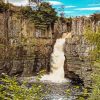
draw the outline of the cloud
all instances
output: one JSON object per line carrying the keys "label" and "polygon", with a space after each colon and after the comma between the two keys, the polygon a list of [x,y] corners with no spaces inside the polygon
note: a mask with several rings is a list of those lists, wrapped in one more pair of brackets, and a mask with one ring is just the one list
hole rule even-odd
{"label": "cloud", "polygon": [[[8,0],[8,2],[14,4],[12,5],[21,6],[25,6],[29,4],[28,1],[29,0]],[[7,0],[4,1],[7,2]]]}
{"label": "cloud", "polygon": [[75,6],[65,6],[65,8],[73,8],[77,6]]}
{"label": "cloud", "polygon": [[48,2],[52,5],[55,5],[53,6],[58,5],[63,5],[63,3],[58,1],[46,1]]}
{"label": "cloud", "polygon": [[[11,3],[16,6],[25,6],[29,5],[29,4],[28,0],[8,0],[10,2],[8,3]],[[36,3],[31,3],[30,6],[34,6],[32,7],[36,6]],[[8,1],[6,0],[5,1],[5,3]]]}
{"label": "cloud", "polygon": [[80,10],[84,11],[85,10],[89,10],[94,11],[92,10],[96,11],[94,10],[100,10],[100,7],[92,7],[88,8],[78,8],[73,10]]}
{"label": "cloud", "polygon": [[100,4],[90,4],[87,6],[100,6]]}

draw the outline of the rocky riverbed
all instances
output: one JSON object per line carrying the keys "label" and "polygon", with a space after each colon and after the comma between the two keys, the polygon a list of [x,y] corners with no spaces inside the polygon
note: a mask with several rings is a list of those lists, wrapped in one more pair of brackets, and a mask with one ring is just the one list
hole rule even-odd
{"label": "rocky riverbed", "polygon": [[19,78],[20,82],[25,81],[29,82],[28,83],[28,86],[32,87],[30,86],[35,83],[40,84],[42,83],[44,86],[45,87],[43,91],[46,96],[41,100],[75,100],[78,98],[76,97],[82,94],[82,86],[80,86],[72,85],[71,82],[59,83],[54,83],[47,81],[39,81],[38,82],[37,77],[25,77],[23,78]]}

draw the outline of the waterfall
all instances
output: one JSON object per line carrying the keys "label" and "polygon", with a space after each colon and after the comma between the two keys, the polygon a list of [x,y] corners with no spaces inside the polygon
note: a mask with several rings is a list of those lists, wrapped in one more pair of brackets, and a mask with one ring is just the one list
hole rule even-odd
{"label": "waterfall", "polygon": [[62,38],[57,39],[55,44],[54,47],[53,53],[51,55],[51,71],[49,75],[46,75],[42,76],[41,81],[50,81],[56,83],[60,83],[68,81],[68,80],[64,78],[64,63],[65,59],[64,52],[64,43],[65,45],[66,38],[70,38],[71,37],[71,33],[67,34],[68,33],[64,33],[62,37]]}

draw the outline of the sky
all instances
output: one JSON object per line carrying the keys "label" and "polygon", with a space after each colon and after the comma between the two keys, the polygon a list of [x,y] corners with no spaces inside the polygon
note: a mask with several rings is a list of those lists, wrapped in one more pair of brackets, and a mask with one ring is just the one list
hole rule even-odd
{"label": "sky", "polygon": [[[50,3],[51,4],[53,8],[55,8],[58,13],[58,15],[63,12],[65,17],[69,17],[72,16],[70,17],[81,16],[88,16],[94,13],[99,12],[100,14],[100,0],[45,0],[45,1]],[[9,0],[9,2],[13,3],[15,5],[19,6],[23,5],[24,6],[28,4],[28,0]]]}

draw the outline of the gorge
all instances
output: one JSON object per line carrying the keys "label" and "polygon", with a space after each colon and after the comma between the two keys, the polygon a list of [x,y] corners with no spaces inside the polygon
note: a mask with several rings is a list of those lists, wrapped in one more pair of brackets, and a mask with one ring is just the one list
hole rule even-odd
{"label": "gorge", "polygon": [[[91,73],[95,72],[95,70],[93,64],[96,61],[98,61],[94,55],[91,55],[96,53],[97,58],[99,58],[99,52],[100,46],[98,45],[100,42],[99,36],[100,26],[100,13],[94,14],[88,17],[84,16],[80,17],[70,18],[59,17],[56,13],[52,6],[47,3],[44,3],[40,5],[40,9],[32,10],[29,6],[25,7],[17,7],[13,5],[9,4],[5,4],[0,1],[0,77],[6,78],[6,77],[2,75],[8,75],[11,79],[8,83],[12,83],[13,79],[12,78],[16,77],[18,82],[17,84],[18,86],[19,91],[22,87],[22,90],[29,91],[32,84],[36,83],[37,85],[35,85],[34,89],[34,93],[38,94],[39,93],[35,92],[35,88],[36,88],[38,92],[37,84],[42,90],[43,91],[41,92],[46,93],[50,86],[50,93],[48,93],[49,97],[46,97],[49,99],[43,99],[46,100],[73,100],[74,96],[79,96],[81,92],[82,94],[83,87],[89,88],[90,89],[92,81],[91,78]],[[24,84],[24,89],[22,84],[21,87],[20,86],[21,82],[23,82],[19,80],[25,78],[26,80],[29,79],[27,84]],[[41,77],[41,71],[45,71],[44,76],[43,74],[39,81],[37,80],[33,81],[40,75]],[[72,98],[68,98],[68,94],[66,98],[66,91],[71,94]],[[92,44],[93,42],[97,43],[97,48]],[[15,87],[16,83],[15,82],[12,87],[16,89],[18,88]],[[43,90],[41,85],[39,86],[42,83],[45,87]],[[0,84],[2,84],[2,82],[0,79]],[[73,87],[77,87],[78,85],[78,89],[77,89]],[[13,89],[9,92],[11,92],[15,89],[10,88]],[[96,49],[94,53],[94,48],[96,48]],[[7,87],[8,85],[3,84]],[[93,35],[91,39],[91,37],[92,33]],[[28,92],[26,94],[30,95],[28,93]],[[16,93],[22,93],[18,92]],[[96,36],[95,38],[93,37]],[[1,90],[2,92],[2,87]]]}

